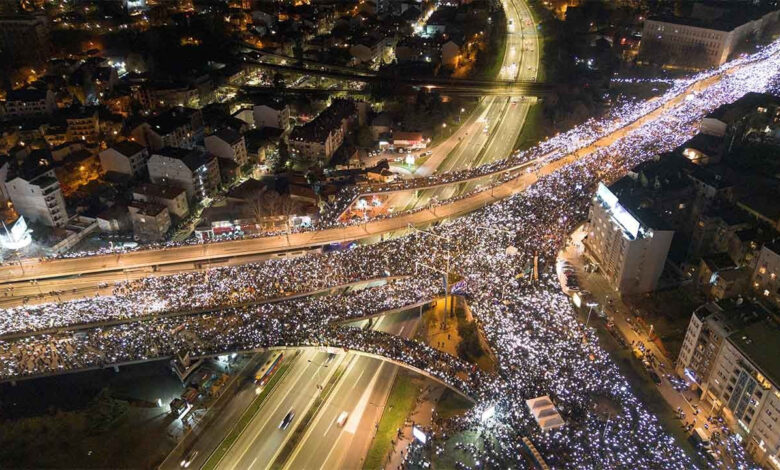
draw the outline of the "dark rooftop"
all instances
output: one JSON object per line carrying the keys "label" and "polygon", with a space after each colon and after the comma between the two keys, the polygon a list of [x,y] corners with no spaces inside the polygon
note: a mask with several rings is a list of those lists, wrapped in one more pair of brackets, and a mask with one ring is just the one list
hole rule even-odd
{"label": "dark rooftop", "polygon": [[192,116],[197,110],[184,107],[174,107],[149,119],[148,122],[152,129],[158,134],[163,135],[171,133],[178,128],[192,123]]}
{"label": "dark rooftop", "polygon": [[227,143],[231,145],[238,143],[242,138],[241,134],[234,130],[230,128],[222,128],[217,131],[214,135]]}
{"label": "dark rooftop", "polygon": [[718,253],[716,254],[711,254],[703,257],[702,260],[709,268],[711,271],[716,272],[724,270],[733,269],[737,268],[737,266],[732,259],[727,253]]}
{"label": "dark rooftop", "polygon": [[208,163],[213,157],[212,155],[199,149],[190,149],[175,147],[166,147],[155,152],[155,154],[174,159],[181,160],[190,170],[194,171]]}
{"label": "dark rooftop", "polygon": [[143,150],[145,147],[133,141],[128,140],[124,140],[116,143],[110,148],[112,148],[121,154],[127,156],[131,156]]}
{"label": "dark rooftop", "polygon": [[720,106],[706,116],[708,118],[717,119],[729,124],[739,119],[759,106],[771,104],[775,105],[780,104],[780,98],[774,96],[769,94],[749,92],[736,101],[732,103],[725,104]]}
{"label": "dark rooftop", "polygon": [[355,101],[346,99],[334,99],[328,108],[321,112],[316,118],[302,126],[298,126],[294,128],[290,135],[290,140],[324,142],[331,131],[342,125],[342,120],[356,113],[356,105]]}
{"label": "dark rooftop", "polygon": [[6,99],[8,101],[20,101],[27,102],[44,100],[47,94],[46,90],[41,90],[33,88],[25,88],[23,89],[11,90],[7,92]]}
{"label": "dark rooftop", "polygon": [[753,324],[731,335],[729,339],[759,370],[766,377],[776,386],[780,383],[780,327],[775,319],[767,318],[762,321]]}
{"label": "dark rooftop", "polygon": [[144,196],[159,198],[168,200],[173,199],[185,192],[185,190],[174,186],[166,185],[160,185],[149,183],[142,183],[133,189],[133,193],[137,194],[146,195]]}

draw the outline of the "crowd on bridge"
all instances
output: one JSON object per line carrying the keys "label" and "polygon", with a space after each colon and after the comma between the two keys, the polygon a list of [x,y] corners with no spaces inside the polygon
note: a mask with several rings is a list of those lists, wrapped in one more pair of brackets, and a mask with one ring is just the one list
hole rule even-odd
{"label": "crowd on bridge", "polygon": [[[696,467],[637,396],[610,357],[600,346],[594,330],[581,326],[567,297],[561,293],[553,268],[555,257],[573,228],[585,218],[590,198],[598,181],[614,181],[640,162],[679,145],[694,132],[702,114],[747,92],[767,90],[780,69],[777,55],[758,61],[740,59],[745,65],[705,89],[692,92],[672,108],[548,174],[540,174],[538,182],[522,193],[435,228],[436,237],[422,232],[333,254],[262,263],[255,267],[223,268],[173,277],[152,278],[118,287],[115,296],[132,302],[148,294],[164,302],[171,289],[183,289],[155,313],[200,303],[214,307],[213,299],[240,303],[263,297],[276,296],[300,285],[327,286],[358,279],[402,275],[409,277],[340,295],[309,296],[272,303],[230,307],[208,312],[169,316],[153,315],[143,320],[65,333],[42,333],[0,343],[0,377],[9,378],[170,356],[178,352],[206,355],[280,345],[322,345],[359,349],[408,363],[432,374],[474,396],[479,404],[472,413],[455,421],[461,429],[475,429],[491,438],[488,447],[462,449],[464,465],[472,466],[476,457],[503,467],[522,467],[522,436],[530,437],[549,465],[558,468],[630,468],[685,469]],[[497,359],[499,370],[495,376],[475,372],[463,362],[422,344],[375,332],[341,326],[342,322],[424,301],[442,293],[438,270],[444,269],[446,259],[464,282],[464,294]],[[663,105],[665,97],[621,114],[617,111],[610,120],[566,133],[567,141],[555,138],[539,146],[541,154],[563,147],[560,156],[587,145],[612,125],[619,127]],[[548,394],[566,424],[554,430],[541,432],[528,409],[524,400]],[[538,258],[541,275],[536,279],[525,268],[533,257]],[[483,423],[479,412],[495,405],[496,415]],[[747,459],[738,452],[735,466],[748,469]],[[679,92],[686,83],[671,87]]]}
{"label": "crowd on bridge", "polygon": [[[440,173],[425,177],[406,179],[390,183],[368,185],[360,188],[347,188],[316,225],[309,227],[300,227],[290,230],[294,232],[316,230],[331,227],[364,223],[362,219],[339,220],[338,216],[360,193],[378,193],[402,190],[409,190],[482,177],[488,178],[468,193],[457,196],[464,197],[475,192],[485,191],[518,175],[518,171],[525,172],[535,170],[546,164],[585,149],[592,151],[595,143],[604,137],[620,131],[628,125],[665,106],[673,104],[677,107],[676,114],[686,121],[701,115],[703,110],[708,110],[729,101],[728,97],[747,91],[766,90],[768,75],[779,67],[777,54],[780,49],[780,42],[775,42],[753,53],[725,63],[721,67],[704,71],[689,77],[673,80],[665,93],[652,99],[628,101],[612,110],[606,118],[589,120],[580,125],[546,140],[528,150],[517,152],[506,158],[475,167]],[[142,245],[135,248],[119,247],[108,247],[95,250],[76,251],[55,255],[60,258],[91,256],[140,250],[161,249],[192,244],[209,243],[192,237],[182,242],[166,242]],[[717,84],[702,92],[693,90],[693,86],[719,74],[727,85]],[[284,232],[271,232],[254,235],[260,237],[275,236]],[[396,217],[406,212],[399,211],[382,217]],[[687,100],[681,105],[676,102],[682,94]],[[702,96],[709,98],[703,103],[695,99]],[[535,162],[530,168],[523,165],[530,162]]]}

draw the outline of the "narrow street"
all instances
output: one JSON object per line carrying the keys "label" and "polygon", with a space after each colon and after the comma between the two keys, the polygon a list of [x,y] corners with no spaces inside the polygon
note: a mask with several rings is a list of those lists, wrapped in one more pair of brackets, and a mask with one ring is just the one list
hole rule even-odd
{"label": "narrow street", "polygon": [[[690,436],[699,427],[712,442],[712,448],[720,457],[717,468],[730,469],[733,461],[723,445],[718,445],[716,432],[722,433],[728,429],[717,423],[718,416],[710,414],[710,404],[700,404],[697,393],[683,386],[685,382],[676,375],[675,366],[676,357],[669,357],[666,349],[659,345],[660,341],[653,333],[653,325],[646,325],[622,300],[618,292],[609,285],[608,281],[599,269],[594,272],[587,272],[585,267],[593,262],[587,255],[583,243],[586,232],[581,226],[571,236],[565,248],[559,253],[557,270],[562,289],[568,295],[572,296],[576,293],[566,288],[566,277],[563,272],[562,263],[567,262],[572,266],[581,290],[580,294],[590,294],[597,305],[590,307],[586,305],[581,306],[587,312],[585,321],[588,326],[601,329],[616,340],[623,348],[635,353],[630,360],[639,362],[637,369],[644,369],[646,376],[655,383],[655,389],[667,404],[671,412],[677,415],[676,422],[668,422],[669,426],[689,427],[683,431]],[[697,448],[704,459],[709,457],[703,449]],[[706,461],[710,464],[717,464],[710,458]],[[599,311],[604,313],[599,317]]]}

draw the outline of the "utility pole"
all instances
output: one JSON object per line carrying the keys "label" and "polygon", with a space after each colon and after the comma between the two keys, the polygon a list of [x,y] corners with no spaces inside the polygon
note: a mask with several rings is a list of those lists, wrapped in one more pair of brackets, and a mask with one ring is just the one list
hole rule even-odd
{"label": "utility pole", "polygon": [[[417,228],[410,224],[408,224],[408,229],[435,237],[444,240],[446,243],[447,254],[446,255],[446,267],[444,271],[438,268],[419,262],[415,264],[416,268],[419,265],[443,274],[445,287],[445,301],[443,329],[446,329],[447,321],[447,315],[451,313],[449,310],[454,310],[454,303],[450,301],[450,289],[449,278],[451,257],[450,244],[450,238],[431,232]],[[448,310],[448,304],[450,308]]]}

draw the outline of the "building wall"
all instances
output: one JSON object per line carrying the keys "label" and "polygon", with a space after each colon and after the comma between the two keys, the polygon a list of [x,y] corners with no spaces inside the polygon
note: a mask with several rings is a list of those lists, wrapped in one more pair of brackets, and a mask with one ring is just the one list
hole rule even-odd
{"label": "building wall", "polygon": [[129,210],[130,216],[133,227],[134,236],[139,240],[146,241],[157,241],[163,239],[165,234],[171,225],[171,220],[168,211],[164,208],[155,215],[151,215],[143,212],[130,205]]}
{"label": "building wall", "polygon": [[172,198],[157,197],[153,195],[149,195],[144,193],[134,192],[133,195],[134,199],[139,201],[156,203],[165,206],[168,210],[171,216],[181,219],[187,216],[189,212],[189,205],[187,199],[187,195],[186,191],[183,191],[176,196]]}
{"label": "building wall", "polygon": [[48,60],[51,52],[51,48],[48,25],[45,15],[19,15],[0,18],[0,50],[7,51],[13,64],[41,64]]}
{"label": "building wall", "polygon": [[289,128],[290,110],[288,105],[279,110],[274,109],[266,105],[256,105],[253,109],[254,124],[256,128],[270,127],[280,129],[285,129]]}
{"label": "building wall", "polygon": [[6,119],[13,119],[31,117],[37,117],[49,115],[56,109],[56,104],[54,94],[48,90],[44,99],[32,101],[13,100],[4,102],[4,115]]}
{"label": "building wall", "polygon": [[[16,211],[30,221],[53,227],[61,227],[66,225],[68,219],[65,202],[59,184],[56,180],[50,185],[43,187],[36,185],[34,179],[32,183],[17,177],[6,184],[8,193]],[[50,177],[54,178],[52,170]]]}
{"label": "building wall", "polygon": [[131,156],[126,156],[112,148],[109,148],[99,153],[101,165],[105,172],[111,171],[129,175],[138,175],[145,167],[148,153],[145,149]]}
{"label": "building wall", "polygon": [[170,183],[185,190],[188,199],[192,199],[195,195],[195,187],[193,181],[193,172],[180,160],[166,157],[161,155],[153,154],[150,158],[147,164],[149,172],[149,177],[152,183],[165,185]]}
{"label": "building wall", "polygon": [[67,118],[67,138],[70,140],[81,140],[94,141],[97,137],[99,133],[99,121],[97,111],[92,116],[77,118]]}
{"label": "building wall", "polygon": [[726,340],[720,350],[705,388],[702,398],[713,405],[713,410],[720,412],[733,431],[740,434],[744,439],[748,453],[761,465],[769,467],[770,461],[775,468],[780,467],[780,425],[777,421],[780,416],[780,392],[777,384],[771,382],[757,371],[749,359],[742,354],[730,341]]}
{"label": "building wall", "polygon": [[215,135],[207,136],[204,141],[207,151],[215,155],[220,158],[231,160],[242,166],[248,162],[248,156],[246,148],[245,140],[243,137],[236,143],[232,145]]}
{"label": "building wall", "polygon": [[[778,22],[778,11],[773,11],[754,21],[749,22],[739,26],[730,31],[724,31],[649,19],[645,21],[640,49],[640,56],[665,51],[675,54],[676,58],[670,65],[677,65],[685,67],[710,66],[718,66],[726,62],[739,44],[754,33],[758,33],[768,26]],[[695,61],[702,61],[696,66]],[[695,53],[696,57],[690,55]]]}
{"label": "building wall", "polygon": [[594,255],[611,285],[623,295],[630,295],[647,292],[654,290],[663,270],[674,231],[653,230],[652,235],[632,239],[624,233],[623,229],[614,221],[610,210],[596,197],[591,205],[588,229],[588,236],[585,242],[590,252]]}
{"label": "building wall", "polygon": [[780,276],[780,255],[771,248],[764,245],[760,251],[750,284],[759,296],[759,297],[772,303],[776,306],[780,307]]}

